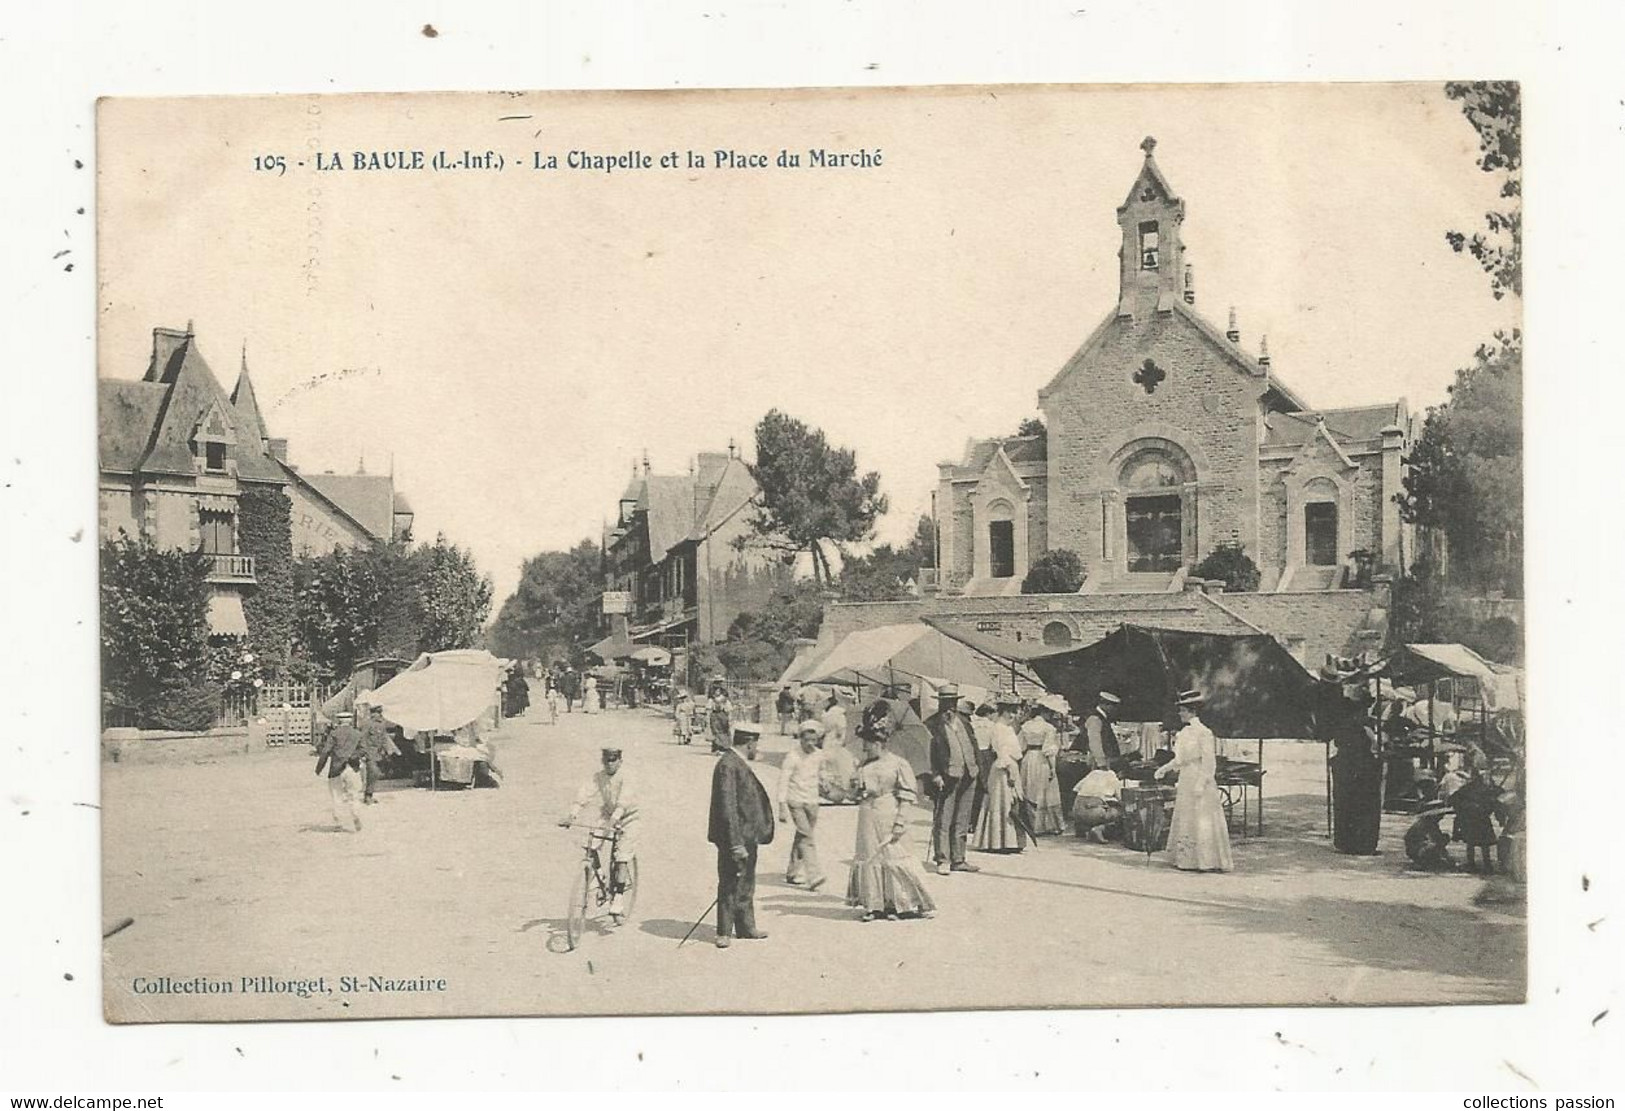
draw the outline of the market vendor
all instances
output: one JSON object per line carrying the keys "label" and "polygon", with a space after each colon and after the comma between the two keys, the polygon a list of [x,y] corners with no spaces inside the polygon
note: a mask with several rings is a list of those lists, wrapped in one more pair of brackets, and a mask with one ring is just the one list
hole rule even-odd
{"label": "market vendor", "polygon": [[1071,814],[1077,836],[1102,843],[1120,838],[1122,810],[1121,797],[1122,784],[1121,773],[1126,770],[1128,761],[1120,758],[1108,768],[1099,768],[1092,771],[1078,784],[1072,807]]}
{"label": "market vendor", "polygon": [[1102,690],[1097,697],[1095,707],[1085,718],[1079,744],[1086,748],[1092,769],[1107,769],[1121,754],[1113,725],[1122,700],[1114,693]]}

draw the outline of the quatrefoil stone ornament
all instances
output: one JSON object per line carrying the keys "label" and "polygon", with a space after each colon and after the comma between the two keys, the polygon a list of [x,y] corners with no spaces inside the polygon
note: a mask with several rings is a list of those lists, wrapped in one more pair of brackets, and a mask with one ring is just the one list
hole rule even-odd
{"label": "quatrefoil stone ornament", "polygon": [[1156,364],[1153,360],[1148,358],[1138,370],[1133,374],[1133,381],[1142,386],[1148,395],[1154,392],[1156,388],[1166,377],[1166,372]]}

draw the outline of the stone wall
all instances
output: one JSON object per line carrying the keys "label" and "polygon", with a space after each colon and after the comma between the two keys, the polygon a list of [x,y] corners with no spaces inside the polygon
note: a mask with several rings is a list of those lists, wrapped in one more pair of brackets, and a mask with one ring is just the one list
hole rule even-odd
{"label": "stone wall", "polygon": [[117,728],[104,729],[102,739],[102,756],[105,761],[116,763],[200,762],[222,757],[238,756],[266,748],[263,737],[252,737],[249,726],[234,726],[194,733]]}
{"label": "stone wall", "polygon": [[[1103,560],[1101,492],[1115,485],[1117,478],[1106,466],[1127,441],[1145,436],[1169,439],[1189,455],[1199,474],[1197,551],[1186,553],[1193,564],[1216,544],[1236,539],[1255,552],[1258,548],[1255,507],[1259,480],[1256,416],[1262,381],[1241,369],[1190,322],[1177,313],[1158,313],[1145,320],[1118,319],[1108,325],[1097,343],[1040,402],[1049,428],[1050,493],[1048,515],[1048,546],[1072,548],[1091,566]],[[1150,393],[1133,378],[1149,358],[1165,376]]]}
{"label": "stone wall", "polygon": [[[1364,650],[1380,649],[1386,630],[1389,595],[1386,586],[1375,590],[1342,590],[1303,592],[1222,594],[1218,600],[1240,616],[1276,635],[1311,671],[1323,666],[1327,655],[1355,655]],[[1378,634],[1375,638],[1364,634],[1368,628]]]}

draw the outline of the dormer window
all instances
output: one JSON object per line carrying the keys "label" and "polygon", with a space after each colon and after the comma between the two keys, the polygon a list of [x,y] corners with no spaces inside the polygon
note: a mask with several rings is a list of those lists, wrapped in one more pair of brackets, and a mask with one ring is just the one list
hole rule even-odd
{"label": "dormer window", "polygon": [[1159,230],[1157,221],[1146,221],[1139,224],[1139,253],[1142,270],[1155,271],[1159,266]]}
{"label": "dormer window", "polygon": [[214,473],[223,473],[226,469],[226,444],[219,442],[205,442],[205,470]]}

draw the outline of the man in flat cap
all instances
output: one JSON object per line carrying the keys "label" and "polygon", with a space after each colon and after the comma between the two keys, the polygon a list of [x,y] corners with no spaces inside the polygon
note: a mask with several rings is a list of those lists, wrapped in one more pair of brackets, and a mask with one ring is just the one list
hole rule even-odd
{"label": "man in flat cap", "polygon": [[752,722],[739,722],[732,725],[731,747],[720,756],[713,774],[710,802],[708,838],[717,850],[717,948],[728,948],[734,936],[743,939],[765,939],[767,935],[756,928],[754,903],[755,875],[759,845],[771,843],[775,830],[770,798],[747,761],[754,759],[762,727]]}
{"label": "man in flat cap", "polygon": [[959,692],[957,686],[948,684],[937,689],[938,709],[924,722],[930,734],[930,762],[934,794],[932,851],[937,873],[942,876],[952,871],[978,871],[965,858],[966,843],[978,774],[977,746],[971,724],[959,710]]}

